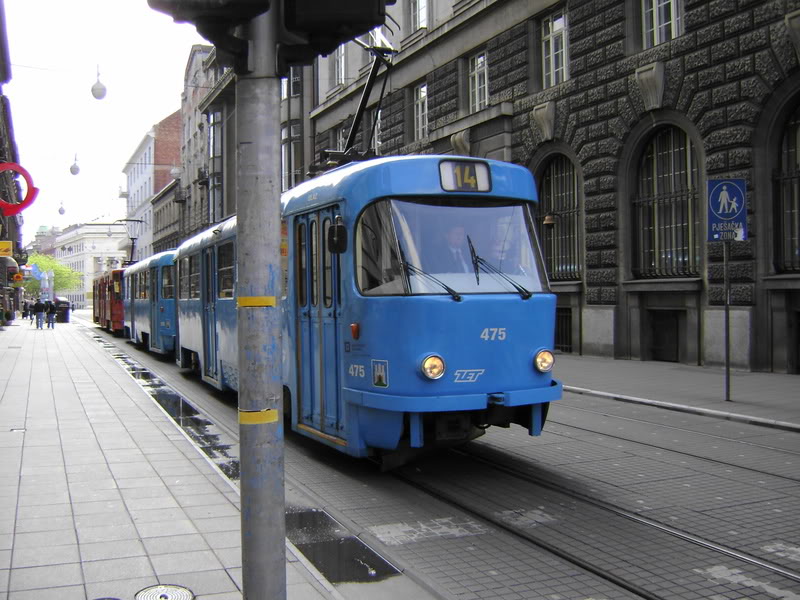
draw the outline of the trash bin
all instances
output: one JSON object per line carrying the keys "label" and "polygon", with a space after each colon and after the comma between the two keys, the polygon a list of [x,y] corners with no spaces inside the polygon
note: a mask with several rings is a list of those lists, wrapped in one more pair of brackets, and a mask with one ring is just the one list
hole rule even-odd
{"label": "trash bin", "polygon": [[56,305],[56,322],[63,323],[69,322],[70,316],[70,303],[67,298],[59,297],[55,297],[54,301]]}

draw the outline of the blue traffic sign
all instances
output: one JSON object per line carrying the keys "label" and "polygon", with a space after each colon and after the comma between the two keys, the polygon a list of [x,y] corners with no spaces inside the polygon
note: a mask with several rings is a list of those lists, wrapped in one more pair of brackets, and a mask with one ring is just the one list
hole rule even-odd
{"label": "blue traffic sign", "polygon": [[722,241],[729,240],[742,241],[747,239],[746,180],[742,179],[709,179],[707,183],[708,187],[708,206],[707,214],[708,230],[707,241]]}

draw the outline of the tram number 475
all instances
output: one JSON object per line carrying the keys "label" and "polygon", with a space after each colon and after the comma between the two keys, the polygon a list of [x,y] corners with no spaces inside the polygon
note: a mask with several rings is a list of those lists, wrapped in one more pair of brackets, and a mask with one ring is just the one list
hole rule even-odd
{"label": "tram number 475", "polygon": [[506,339],[506,328],[484,328],[480,334],[480,338],[486,341],[502,341]]}
{"label": "tram number 475", "polygon": [[358,364],[350,364],[348,371],[349,375],[355,377],[361,377],[361,378],[365,377],[365,369],[364,365]]}

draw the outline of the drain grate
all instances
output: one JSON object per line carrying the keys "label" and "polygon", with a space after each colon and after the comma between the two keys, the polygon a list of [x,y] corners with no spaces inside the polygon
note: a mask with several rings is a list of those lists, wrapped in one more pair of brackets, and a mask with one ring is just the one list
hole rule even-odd
{"label": "drain grate", "polygon": [[194,600],[195,596],[190,590],[184,587],[175,585],[156,585],[141,590],[135,594],[135,600]]}

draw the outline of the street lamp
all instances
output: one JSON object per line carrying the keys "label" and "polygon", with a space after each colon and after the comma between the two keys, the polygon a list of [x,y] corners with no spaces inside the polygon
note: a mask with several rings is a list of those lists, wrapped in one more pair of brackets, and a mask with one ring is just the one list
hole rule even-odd
{"label": "street lamp", "polygon": [[127,227],[127,223],[142,223],[145,221],[138,219],[129,219],[125,218],[115,220],[114,223],[122,222],[126,224],[126,229],[129,238],[131,242],[131,249],[130,254],[129,263],[133,263],[133,260],[135,244],[137,237],[132,236],[132,228]]}
{"label": "street lamp", "polygon": [[99,64],[97,70],[97,80],[95,84],[91,87],[91,92],[94,98],[98,100],[102,100],[106,95],[107,90],[105,85],[100,82],[99,77]]}
{"label": "street lamp", "polygon": [[[121,223],[142,223],[145,221],[138,219],[132,219],[124,218],[122,219],[118,219],[111,223],[87,223],[83,226],[103,226],[108,228],[106,233],[109,238],[113,236],[112,226]],[[129,264],[133,262],[133,258],[135,242],[137,238],[131,234],[132,228],[129,228],[126,224],[126,232],[131,243],[130,260],[125,262]]]}

